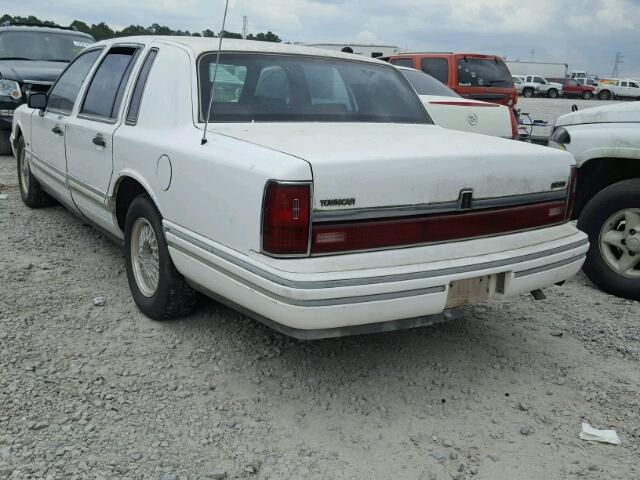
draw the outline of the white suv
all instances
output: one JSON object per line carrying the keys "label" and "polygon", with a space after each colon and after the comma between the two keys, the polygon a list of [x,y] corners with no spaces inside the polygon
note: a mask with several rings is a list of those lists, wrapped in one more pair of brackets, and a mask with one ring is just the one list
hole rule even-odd
{"label": "white suv", "polygon": [[573,154],[577,162],[578,172],[576,199],[573,217],[579,219],[578,226],[590,236],[591,244],[584,270],[590,279],[606,292],[640,301],[640,102],[633,102],[586,109],[562,116],[558,119],[551,137],[550,145],[568,151]]}

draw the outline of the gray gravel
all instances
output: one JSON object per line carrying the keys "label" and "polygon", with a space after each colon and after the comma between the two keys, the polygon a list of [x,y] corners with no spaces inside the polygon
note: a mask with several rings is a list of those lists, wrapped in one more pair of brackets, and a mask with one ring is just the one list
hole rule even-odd
{"label": "gray gravel", "polygon": [[[29,211],[19,200],[14,159],[0,156],[0,214],[0,479],[156,479],[168,480],[241,478],[276,479],[441,479],[640,478],[640,304],[608,296],[592,288],[582,276],[547,291],[548,300],[536,302],[528,297],[466,309],[465,319],[420,330],[306,343],[290,339],[211,301],[186,320],[162,323],[152,321],[139,314],[128,292],[121,248],[60,207]],[[615,428],[623,442],[621,446],[594,444],[577,439],[583,418],[596,428]]]}
{"label": "gray gravel", "polygon": [[552,99],[546,98],[528,98],[520,97],[517,106],[523,112],[530,113],[533,120],[543,120],[548,122],[548,126],[544,127],[535,127],[533,134],[536,136],[544,136],[548,137],[551,133],[552,128],[558,117],[567,113],[571,113],[572,106],[575,105],[581,110],[610,104],[621,104],[625,101],[601,101],[596,99],[586,100],[571,98]]}

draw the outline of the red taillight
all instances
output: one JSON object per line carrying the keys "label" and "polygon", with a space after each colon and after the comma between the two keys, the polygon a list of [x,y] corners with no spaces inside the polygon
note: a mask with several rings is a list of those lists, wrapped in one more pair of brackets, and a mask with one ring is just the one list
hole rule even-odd
{"label": "red taillight", "polygon": [[512,134],[512,138],[515,140],[519,139],[519,132],[518,125],[515,113],[513,108],[509,108],[511,122]]}
{"label": "red taillight", "polygon": [[402,218],[395,218],[345,223],[321,223],[313,225],[312,253],[317,254],[374,249],[458,240],[513,232],[562,223],[564,218],[565,201],[555,201],[529,205],[458,213]]}
{"label": "red taillight", "polygon": [[274,182],[269,183],[266,188],[263,210],[262,235],[262,248],[264,252],[276,255],[303,255],[308,254],[311,193],[311,186],[307,183]]}
{"label": "red taillight", "polygon": [[572,166],[569,181],[567,188],[567,196],[565,210],[565,220],[571,220],[575,199],[577,188],[577,168],[574,166]]}

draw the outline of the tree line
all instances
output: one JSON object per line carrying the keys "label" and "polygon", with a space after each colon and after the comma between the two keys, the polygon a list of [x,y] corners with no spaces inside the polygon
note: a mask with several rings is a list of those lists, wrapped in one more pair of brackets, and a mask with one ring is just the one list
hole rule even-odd
{"label": "tree line", "polygon": [[[169,27],[160,25],[155,23],[148,27],[144,27],[140,25],[131,25],[121,30],[114,30],[104,22],[90,25],[80,20],[75,20],[69,25],[81,32],[89,34],[98,41],[100,40],[126,36],[141,35],[169,35],[203,37],[216,37],[217,35],[210,29],[206,29],[201,32],[194,32],[179,30],[174,30]],[[32,15],[24,17],[20,16],[13,16],[5,14],[0,17],[0,24],[4,23],[8,21],[14,23],[26,23],[47,26],[60,26],[54,22],[49,20],[41,20]],[[280,37],[272,32],[268,31],[255,34],[248,34],[246,38],[249,40],[254,40],[281,43]],[[223,38],[234,38],[241,39],[242,35],[240,33],[225,31],[223,33]]]}

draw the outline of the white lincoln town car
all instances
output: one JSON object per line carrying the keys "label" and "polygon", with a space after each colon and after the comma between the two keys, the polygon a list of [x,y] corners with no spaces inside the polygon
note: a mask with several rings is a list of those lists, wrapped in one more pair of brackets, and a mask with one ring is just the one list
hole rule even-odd
{"label": "white lincoln town car", "polygon": [[573,157],[567,152],[486,136],[448,130],[434,125],[414,89],[394,66],[372,59],[304,47],[225,39],[217,62],[217,40],[185,37],[129,37],[94,43],[77,56],[46,95],[34,93],[13,119],[12,144],[17,160],[20,191],[25,204],[33,209],[57,201],[124,244],[127,276],[133,297],[141,311],[155,320],[187,314],[201,291],[287,334],[306,339],[425,325],[447,316],[449,309],[537,290],[566,280],[581,269],[588,246],[587,237],[568,222],[573,195]]}

